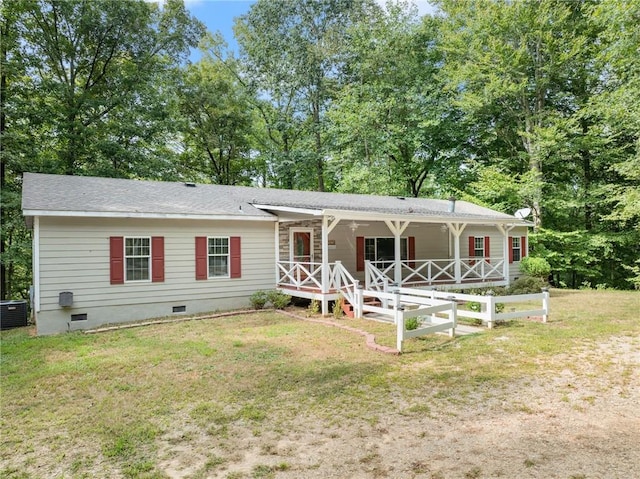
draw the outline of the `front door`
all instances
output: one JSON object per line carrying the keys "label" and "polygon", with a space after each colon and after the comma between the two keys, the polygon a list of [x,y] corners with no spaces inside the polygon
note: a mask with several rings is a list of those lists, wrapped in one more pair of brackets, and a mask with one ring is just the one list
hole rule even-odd
{"label": "front door", "polygon": [[307,264],[312,261],[311,244],[311,231],[293,231],[293,256],[292,260],[295,262],[305,263]]}
{"label": "front door", "polygon": [[309,276],[307,272],[311,273],[314,267],[310,264],[313,260],[312,250],[312,230],[296,230],[292,231],[291,242],[291,253],[292,261],[299,266],[295,266],[297,280],[304,282]]}

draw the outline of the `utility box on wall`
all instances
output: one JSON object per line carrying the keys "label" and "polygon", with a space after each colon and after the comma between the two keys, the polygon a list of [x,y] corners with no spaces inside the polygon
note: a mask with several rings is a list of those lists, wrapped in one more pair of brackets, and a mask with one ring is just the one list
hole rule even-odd
{"label": "utility box on wall", "polygon": [[64,307],[71,307],[73,304],[73,292],[60,292],[59,295],[59,306]]}
{"label": "utility box on wall", "polygon": [[27,326],[27,302],[23,300],[12,300],[10,301],[2,301],[0,307],[0,329],[4,330],[14,328]]}

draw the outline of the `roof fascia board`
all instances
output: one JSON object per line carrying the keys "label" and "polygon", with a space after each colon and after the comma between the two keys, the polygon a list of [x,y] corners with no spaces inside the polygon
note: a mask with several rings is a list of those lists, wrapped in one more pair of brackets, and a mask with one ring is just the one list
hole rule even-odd
{"label": "roof fascia board", "polygon": [[449,216],[416,216],[415,214],[409,215],[399,215],[373,212],[367,213],[356,211],[326,209],[322,211],[323,215],[347,220],[362,220],[377,221],[388,219],[393,220],[408,221],[414,223],[443,223],[447,222],[456,223],[479,224],[504,224],[516,226],[529,226],[528,222],[522,221],[512,218],[472,218],[474,217],[465,218]]}
{"label": "roof fascia board", "polygon": [[318,216],[322,215],[322,210],[316,209],[303,208],[282,206],[275,205],[257,204],[252,203],[252,206],[259,209],[264,210],[276,211],[294,213],[309,215]]}
{"label": "roof fascia board", "polygon": [[102,212],[80,211],[59,211],[35,210],[25,209],[22,216],[47,217],[83,217],[106,218],[133,218],[156,219],[184,219],[207,220],[233,220],[256,221],[262,221],[273,222],[277,221],[277,216],[268,217],[258,216],[226,215],[210,215],[188,214],[166,213],[123,212]]}

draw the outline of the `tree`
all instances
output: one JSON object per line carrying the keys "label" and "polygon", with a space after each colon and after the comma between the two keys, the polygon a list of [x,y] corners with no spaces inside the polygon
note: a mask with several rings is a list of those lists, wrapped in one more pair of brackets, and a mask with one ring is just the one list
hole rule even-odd
{"label": "tree", "polygon": [[[267,133],[264,138],[273,141],[270,159],[286,162],[286,168],[309,166],[296,161],[293,144],[304,138],[307,142],[305,150],[308,154],[297,153],[306,163],[310,163],[316,179],[316,188],[322,192],[325,188],[325,114],[333,96],[339,59],[337,53],[346,40],[344,36],[347,27],[374,4],[369,0],[305,0],[293,2],[286,0],[258,0],[246,15],[240,17],[235,26],[235,31],[241,50],[241,59],[245,67],[244,78],[251,83],[258,97],[264,98],[271,106],[260,109]],[[287,187],[312,185],[294,185],[291,177]]]}
{"label": "tree", "polygon": [[253,120],[250,99],[246,97],[246,91],[225,64],[210,57],[204,57],[198,64],[187,66],[180,94],[180,110],[184,116],[186,125],[182,128],[185,147],[181,161],[181,167],[187,169],[187,175],[221,184],[249,184],[255,175],[250,156],[250,129]]}
{"label": "tree", "polygon": [[29,235],[20,216],[20,178],[23,171],[130,177],[160,177],[173,175],[172,150],[167,147],[168,139],[175,134],[170,120],[172,107],[171,76],[179,62],[197,42],[203,26],[189,16],[180,0],[168,0],[160,10],[157,5],[140,0],[106,0],[98,2],[87,0],[17,0],[2,3],[2,139],[2,295],[7,298],[17,294],[26,296],[29,282]]}
{"label": "tree", "polygon": [[597,59],[604,72],[605,85],[592,100],[593,106],[605,124],[603,129],[609,141],[610,149],[621,159],[610,167],[621,179],[606,190],[606,203],[612,210],[606,219],[617,223],[624,232],[630,237],[632,260],[622,265],[634,275],[629,280],[640,289],[640,106],[637,101],[640,96],[640,60],[637,54],[640,44],[640,34],[637,27],[637,20],[640,16],[640,5],[636,2],[621,0],[604,0],[592,8],[592,22],[602,31],[599,40],[603,46]]}
{"label": "tree", "polygon": [[462,131],[459,127],[460,115],[452,103],[452,98],[444,89],[439,74],[443,59],[438,46],[438,30],[440,21],[427,16],[420,24],[416,10],[403,3],[389,3],[386,9],[364,19],[349,30],[350,42],[345,48],[345,84],[329,112],[336,151],[345,172],[353,168],[369,168],[373,172],[388,168],[393,180],[402,184],[401,194],[416,196],[423,194],[444,194],[453,177],[460,174]]}
{"label": "tree", "polygon": [[157,6],[143,1],[25,0],[27,7],[22,18],[22,52],[30,79],[25,84],[25,92],[32,100],[33,107],[24,113],[27,121],[41,131],[42,139],[51,145],[54,155],[45,162],[48,169],[69,174],[91,174],[97,170],[104,174],[123,176],[135,174],[135,163],[149,161],[151,145],[156,140],[150,133],[162,136],[162,132],[150,127],[160,125],[154,107],[164,108],[162,76],[196,44],[201,32],[201,25],[190,17],[179,0],[168,0],[161,11]]}
{"label": "tree", "polygon": [[[550,157],[558,155],[566,129],[560,106],[572,99],[567,97],[567,81],[576,65],[582,60],[581,53],[585,46],[585,39],[573,30],[574,13],[569,3],[551,0],[510,2],[442,0],[439,4],[446,16],[443,43],[446,54],[445,68],[450,79],[451,89],[460,92],[460,105],[474,121],[481,122],[489,136],[493,136],[493,154],[499,146],[498,156],[507,159],[509,171],[522,174],[527,168],[533,173],[536,184],[541,184],[545,179],[545,165]],[[532,202],[534,223],[537,229],[543,224],[543,188],[539,188]]]}

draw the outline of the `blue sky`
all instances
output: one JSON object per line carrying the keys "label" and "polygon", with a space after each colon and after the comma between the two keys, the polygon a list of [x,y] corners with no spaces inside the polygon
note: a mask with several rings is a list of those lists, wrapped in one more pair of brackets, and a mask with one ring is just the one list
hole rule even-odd
{"label": "blue sky", "polygon": [[233,37],[233,29],[234,19],[248,11],[255,0],[185,0],[185,4],[191,13],[194,16],[204,23],[211,32],[219,31],[223,36],[231,48],[235,49],[237,45]]}
{"label": "blue sky", "polygon": [[[192,14],[206,25],[210,32],[219,31],[223,36],[231,49],[235,50],[237,45],[233,36],[233,26],[235,18],[247,12],[256,0],[184,0],[186,6]],[[434,7],[426,0],[414,0],[420,15],[433,13]],[[197,53],[190,58],[194,62],[199,56]],[[377,0],[379,4],[384,4],[386,0]]]}

